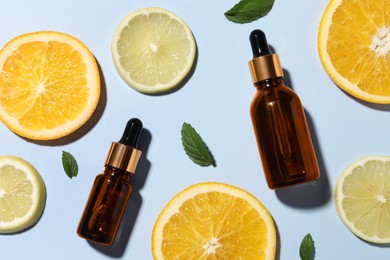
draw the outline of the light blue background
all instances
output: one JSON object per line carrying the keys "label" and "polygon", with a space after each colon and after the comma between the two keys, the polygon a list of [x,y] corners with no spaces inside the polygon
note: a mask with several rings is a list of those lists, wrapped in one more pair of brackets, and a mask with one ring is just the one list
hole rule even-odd
{"label": "light blue background", "polygon": [[[373,105],[359,101],[346,94],[333,84],[320,63],[317,51],[317,33],[320,20],[328,1],[277,0],[269,15],[253,23],[241,25],[227,21],[222,14],[235,4],[237,0],[219,1],[144,1],[62,0],[0,1],[0,45],[23,33],[44,30],[62,31],[78,38],[90,48],[99,63],[103,76],[102,98],[99,108],[90,122],[79,131],[64,140],[49,142],[34,142],[18,137],[0,123],[0,153],[20,156],[31,162],[38,169],[45,181],[47,189],[46,210],[37,225],[23,233],[11,235],[0,235],[0,259],[11,259],[151,259],[151,231],[160,211],[177,192],[193,184],[205,181],[217,181],[235,185],[249,191],[262,201],[274,218],[278,231],[278,259],[299,259],[299,244],[306,233],[311,233],[316,245],[316,259],[389,259],[390,250],[388,246],[380,246],[367,243],[354,236],[342,223],[335,210],[334,189],[338,176],[352,162],[366,155],[390,155],[389,136],[389,106]],[[267,189],[249,116],[249,106],[255,90],[252,84],[247,63],[252,56],[248,39],[249,33],[256,28],[263,29],[273,49],[278,53],[287,76],[286,80],[301,98],[308,118],[323,177],[317,183],[285,189],[277,192]],[[115,28],[128,13],[149,6],[163,7],[170,10],[184,19],[192,29],[199,50],[194,74],[182,88],[171,94],[155,96],[141,94],[128,87],[116,72],[111,58],[110,45]],[[146,129],[140,143],[144,151],[133,182],[135,189],[130,202],[119,241],[115,246],[108,248],[93,245],[78,237],[75,232],[94,178],[101,171],[111,142],[119,140],[127,120],[133,117],[141,118]],[[183,121],[191,123],[202,136],[216,159],[217,167],[201,168],[186,157],[181,145],[180,132]],[[69,151],[77,158],[80,170],[78,178],[69,179],[62,170],[61,150]]]}

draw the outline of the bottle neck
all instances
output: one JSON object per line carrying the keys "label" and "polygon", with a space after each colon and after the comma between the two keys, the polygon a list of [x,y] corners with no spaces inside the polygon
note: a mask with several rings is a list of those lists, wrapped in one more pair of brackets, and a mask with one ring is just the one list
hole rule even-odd
{"label": "bottle neck", "polygon": [[119,168],[116,168],[109,165],[106,165],[105,169],[103,173],[105,176],[111,179],[117,179],[117,181],[128,182],[130,182],[130,177],[134,174],[126,171]]}
{"label": "bottle neck", "polygon": [[254,83],[254,86],[259,90],[261,90],[269,88],[276,87],[280,85],[283,85],[283,77],[278,77],[274,78],[268,79]]}

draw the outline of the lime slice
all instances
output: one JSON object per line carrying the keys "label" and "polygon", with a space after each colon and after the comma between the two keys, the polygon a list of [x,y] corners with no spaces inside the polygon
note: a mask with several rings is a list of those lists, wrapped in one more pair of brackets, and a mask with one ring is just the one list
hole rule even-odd
{"label": "lime slice", "polygon": [[45,205],[46,193],[45,185],[42,178],[34,167],[28,162],[21,158],[14,156],[0,156],[0,233],[15,233],[26,229],[34,225],[39,219],[42,214]]}
{"label": "lime slice", "polygon": [[165,92],[174,88],[187,76],[194,62],[196,50],[196,44],[192,33],[189,27],[181,18],[169,11],[161,8],[144,8],[129,14],[120,24],[115,31],[112,42],[112,54],[114,63],[117,70],[126,83],[139,92],[152,94]]}
{"label": "lime slice", "polygon": [[390,243],[390,156],[367,156],[351,164],[340,176],[336,186],[336,194],[335,198],[337,211],[344,224],[357,236],[367,241],[378,243]]}

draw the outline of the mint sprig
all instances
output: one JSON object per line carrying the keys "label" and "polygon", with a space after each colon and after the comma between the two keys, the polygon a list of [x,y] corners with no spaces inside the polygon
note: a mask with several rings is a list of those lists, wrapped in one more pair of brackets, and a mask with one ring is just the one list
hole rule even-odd
{"label": "mint sprig", "polygon": [[309,232],[303,239],[301,243],[300,250],[300,252],[299,250],[301,260],[312,260],[314,256],[314,251],[315,247],[314,246],[314,242],[312,238],[310,233]]}
{"label": "mint sprig", "polygon": [[192,161],[197,164],[204,167],[212,165],[215,166],[215,162],[207,146],[195,129],[188,123],[184,122],[182,126],[181,132],[181,136],[182,144],[184,148],[185,152]]}
{"label": "mint sprig", "polygon": [[62,151],[62,162],[63,168],[65,172],[69,178],[76,177],[78,174],[78,165],[76,160],[73,155],[68,152],[64,151]]}
{"label": "mint sprig", "polygon": [[272,8],[275,0],[242,0],[235,5],[231,9],[224,13],[225,17],[232,22],[241,24],[248,23],[255,21],[268,14]]}

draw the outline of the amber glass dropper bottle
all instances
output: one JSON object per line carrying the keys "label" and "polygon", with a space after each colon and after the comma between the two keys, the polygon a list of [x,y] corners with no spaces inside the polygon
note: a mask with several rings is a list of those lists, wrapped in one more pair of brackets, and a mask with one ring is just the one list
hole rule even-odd
{"label": "amber glass dropper bottle", "polygon": [[276,189],[300,183],[310,182],[319,178],[320,172],[301,101],[294,91],[290,88],[284,85],[284,78],[282,69],[277,54],[272,54],[269,48],[264,32],[260,30],[254,30],[249,36],[253,54],[253,58],[249,63],[253,83],[257,90],[251,104],[250,111],[252,121],[265,176],[269,187],[272,189]]}
{"label": "amber glass dropper bottle", "polygon": [[106,245],[112,245],[113,243],[126,207],[132,191],[132,186],[130,182],[130,178],[134,173],[142,151],[137,149],[138,141],[140,135],[143,128],[142,122],[135,118],[128,121],[122,137],[119,142],[113,142],[105,163],[105,169],[103,173],[97,176],[92,188],[77,230],[79,236],[95,243]]}

